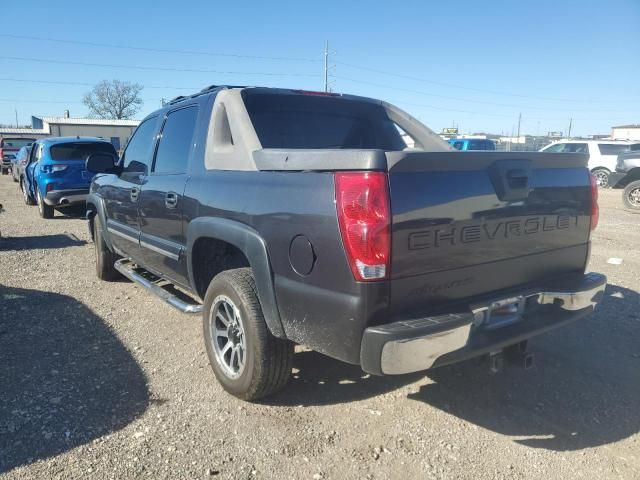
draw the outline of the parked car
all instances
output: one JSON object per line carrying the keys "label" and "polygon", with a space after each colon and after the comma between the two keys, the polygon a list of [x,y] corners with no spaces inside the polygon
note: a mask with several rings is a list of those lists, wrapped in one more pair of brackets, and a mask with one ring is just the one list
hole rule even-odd
{"label": "parked car", "polygon": [[640,144],[634,144],[629,151],[620,154],[617,159],[616,171],[610,174],[609,181],[612,187],[617,188],[624,188],[623,193],[623,202],[626,208],[633,210],[640,210]]}
{"label": "parked car", "polygon": [[11,162],[11,171],[14,182],[19,182],[28,161],[32,145],[28,145],[20,148]]}
{"label": "parked car", "polygon": [[[189,97],[180,97],[141,121],[116,167],[111,154],[90,154],[86,168],[96,173],[87,202],[87,216],[95,245],[97,277],[110,281],[122,273],[183,312],[202,314],[205,347],[215,376],[228,392],[250,401],[282,389],[290,376],[294,344],[301,344],[380,376],[425,370],[486,354],[493,369],[500,368],[503,350],[517,364],[530,366],[532,357],[525,352],[526,339],[589,315],[603,296],[606,280],[601,274],[584,274],[589,258],[591,232],[598,223],[597,186],[586,168],[587,156],[521,152],[455,152],[426,126],[391,104],[357,96],[268,88],[210,87]],[[400,130],[413,138],[416,149],[407,151]]]}
{"label": "parked car", "polygon": [[94,153],[104,153],[117,158],[116,151],[110,142],[100,138],[90,137],[50,137],[37,141],[33,146],[22,185],[25,200],[28,204],[37,203],[40,215],[44,218],[53,218],[55,210],[85,204],[93,174],[85,169],[85,163],[88,156]]}
{"label": "parked car", "polygon": [[494,141],[489,139],[449,139],[448,142],[451,145],[457,150],[463,151],[480,150],[492,151],[496,150],[496,145]]}
{"label": "parked car", "polygon": [[35,139],[29,138],[0,138],[0,157],[1,161],[0,166],[0,171],[2,175],[7,175],[11,167],[11,163],[19,149],[25,146],[27,146],[33,143]]}
{"label": "parked car", "polygon": [[589,155],[588,167],[596,178],[599,186],[606,188],[609,187],[609,175],[615,170],[618,154],[629,150],[633,142],[628,141],[606,140],[562,140],[546,146],[540,150],[541,152],[554,153],[581,153]]}

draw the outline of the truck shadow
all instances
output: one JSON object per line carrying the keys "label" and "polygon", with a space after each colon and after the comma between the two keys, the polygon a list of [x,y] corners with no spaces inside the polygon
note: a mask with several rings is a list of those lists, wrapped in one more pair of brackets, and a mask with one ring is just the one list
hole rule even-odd
{"label": "truck shadow", "polygon": [[0,286],[0,428],[0,474],[22,465],[54,456],[89,442],[103,435],[125,427],[145,411],[149,403],[145,376],[134,359],[101,319],[83,304],[68,296],[34,290]]}
{"label": "truck shadow", "polygon": [[53,234],[51,235],[28,236],[20,237],[3,237],[0,241],[0,251],[13,251],[39,249],[57,249],[84,245],[88,242],[77,238],[74,234]]}
{"label": "truck shadow", "polygon": [[527,371],[514,367],[508,368],[500,374],[492,375],[476,361],[472,361],[431,371],[427,375],[434,382],[423,386],[418,393],[408,395],[410,399],[420,401],[486,429],[513,437],[515,442],[531,447],[559,451],[570,451],[612,443],[636,434],[640,429],[640,343],[640,296],[637,292],[615,285],[609,285],[605,294],[605,300],[592,317],[530,341],[530,349],[536,356],[536,367]]}
{"label": "truck shadow", "polygon": [[295,354],[293,366],[293,375],[285,390],[264,400],[265,404],[281,406],[290,405],[318,406],[345,403],[366,399],[395,390],[425,376],[421,373],[399,376],[389,376],[381,377],[368,375],[357,365],[353,365],[342,362],[313,351],[302,351]]}

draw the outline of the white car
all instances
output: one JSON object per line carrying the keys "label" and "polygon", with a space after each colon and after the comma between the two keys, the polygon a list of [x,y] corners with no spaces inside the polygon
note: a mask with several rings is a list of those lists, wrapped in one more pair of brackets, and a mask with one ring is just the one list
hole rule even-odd
{"label": "white car", "polygon": [[554,153],[583,153],[589,155],[588,167],[596,178],[601,187],[609,187],[609,174],[615,171],[618,154],[630,149],[630,145],[635,142],[616,140],[562,140],[546,146],[540,150],[541,152]]}

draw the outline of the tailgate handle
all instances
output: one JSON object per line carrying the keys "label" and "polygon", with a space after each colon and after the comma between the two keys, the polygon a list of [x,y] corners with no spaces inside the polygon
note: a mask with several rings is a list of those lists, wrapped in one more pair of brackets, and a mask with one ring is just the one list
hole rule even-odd
{"label": "tailgate handle", "polygon": [[498,198],[503,201],[520,201],[527,198],[531,190],[529,183],[531,172],[531,161],[523,159],[508,159],[495,161],[489,168],[488,172]]}
{"label": "tailgate handle", "polygon": [[528,184],[528,173],[523,169],[512,169],[507,172],[507,178],[509,185],[509,187],[517,189],[526,188]]}

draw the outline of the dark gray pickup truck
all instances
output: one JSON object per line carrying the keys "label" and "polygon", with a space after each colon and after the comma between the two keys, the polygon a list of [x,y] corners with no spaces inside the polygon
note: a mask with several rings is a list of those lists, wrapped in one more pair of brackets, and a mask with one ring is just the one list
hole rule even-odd
{"label": "dark gray pickup truck", "polygon": [[[248,400],[259,399],[283,387],[290,376],[294,344],[300,344],[378,375],[421,371],[485,354],[496,369],[504,356],[526,365],[531,359],[523,349],[528,338],[587,316],[602,298],[606,280],[601,274],[585,273],[589,258],[590,236],[598,221],[597,188],[586,167],[586,155],[564,154],[454,151],[432,131],[405,112],[385,102],[355,96],[282,89],[212,86],[194,95],[177,98],[142,121],[116,165],[110,155],[94,154],[87,159],[88,170],[102,173],[94,178],[87,202],[88,217],[95,244],[97,275],[107,281],[121,274],[141,284],[181,311],[202,314],[206,347],[214,373],[227,392]],[[406,133],[416,144],[409,149],[403,138]]]}

